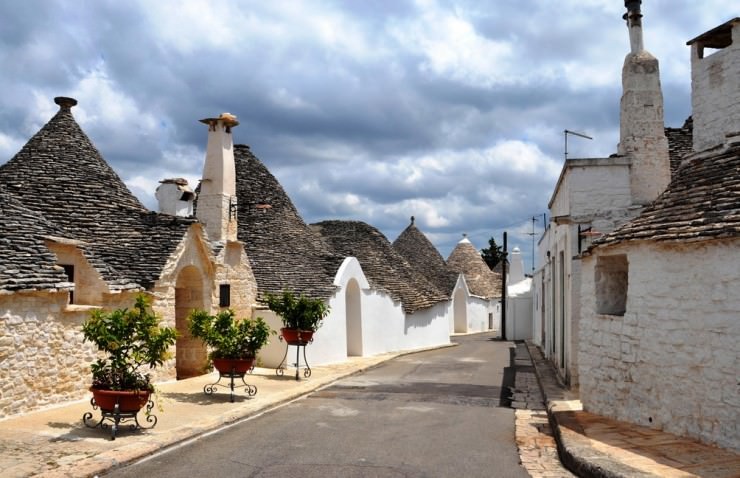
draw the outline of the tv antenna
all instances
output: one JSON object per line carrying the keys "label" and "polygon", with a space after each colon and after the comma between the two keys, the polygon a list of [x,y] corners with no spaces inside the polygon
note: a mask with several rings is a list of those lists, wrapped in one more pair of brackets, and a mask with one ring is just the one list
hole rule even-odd
{"label": "tv antenna", "polygon": [[568,156],[568,135],[572,135],[576,136],[590,140],[593,140],[593,138],[585,134],[565,129],[564,132],[564,158],[567,162]]}

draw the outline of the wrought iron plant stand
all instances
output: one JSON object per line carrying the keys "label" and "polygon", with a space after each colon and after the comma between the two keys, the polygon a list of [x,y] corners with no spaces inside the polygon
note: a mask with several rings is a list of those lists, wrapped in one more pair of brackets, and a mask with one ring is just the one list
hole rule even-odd
{"label": "wrought iron plant stand", "polygon": [[310,377],[312,372],[306,358],[306,346],[314,341],[312,336],[306,338],[302,337],[300,332],[299,332],[296,340],[292,340],[284,339],[283,334],[278,337],[281,342],[286,341],[286,348],[284,356],[282,360],[276,369],[276,374],[279,376],[283,376],[286,365],[286,361],[289,349],[289,346],[296,346],[296,362],[291,366],[295,366],[296,370],[295,377],[297,381],[300,380],[300,376],[299,372],[300,368],[300,351],[303,347],[303,358],[305,367],[302,375],[306,378]]}
{"label": "wrought iron plant stand", "polygon": [[[106,429],[110,426],[111,440],[115,440],[119,425],[124,424],[132,430],[145,429],[151,429],[157,424],[157,417],[151,413],[154,406],[154,401],[148,398],[145,409],[145,422],[148,424],[143,424],[138,421],[138,414],[140,410],[132,411],[121,411],[120,397],[117,397],[113,410],[103,410],[101,407],[101,417],[99,421],[93,420],[93,412],[86,412],[83,416],[83,423],[90,428],[97,428]],[[100,408],[93,396],[90,401],[94,411]]]}
{"label": "wrought iron plant stand", "polygon": [[[249,384],[243,379],[247,373],[251,373],[254,367],[252,365],[248,370],[244,371],[237,370],[233,365],[228,371],[224,372],[217,369],[219,376],[218,380],[211,384],[206,384],[203,389],[204,393],[207,395],[213,394],[216,390],[222,378],[229,379],[230,398],[230,402],[234,403],[234,392],[235,388],[244,387],[247,396],[252,397],[257,394],[257,387]],[[235,383],[235,379],[241,379],[242,384]]]}

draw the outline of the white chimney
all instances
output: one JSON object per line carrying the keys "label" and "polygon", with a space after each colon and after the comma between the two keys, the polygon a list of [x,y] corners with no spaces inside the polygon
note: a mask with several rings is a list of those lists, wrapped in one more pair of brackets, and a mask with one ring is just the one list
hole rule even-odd
{"label": "white chimney", "polygon": [[195,194],[190,188],[186,179],[182,178],[172,178],[162,180],[156,190],[155,195],[158,201],[159,211],[161,213],[185,217],[189,217],[193,215],[193,205]]}
{"label": "white chimney", "polygon": [[226,241],[235,241],[237,237],[237,216],[236,177],[231,129],[239,124],[235,116],[228,113],[223,113],[217,118],[207,118],[199,121],[208,125],[208,139],[206,156],[198,199],[197,218],[204,224],[210,240],[219,242]]}
{"label": "white chimney", "polygon": [[517,246],[512,250],[511,257],[509,263],[509,277],[508,281],[509,285],[518,283],[525,279],[523,263],[523,259],[520,250]]}
{"label": "white chimney", "polygon": [[628,11],[623,17],[628,23],[631,52],[625,58],[622,73],[623,94],[621,99],[620,120],[620,142],[618,146],[619,155],[631,157],[630,176],[631,195],[633,204],[643,205],[652,202],[663,192],[670,182],[670,165],[668,144],[664,128],[663,98],[661,89],[658,60],[644,49],[642,35],[642,15],[640,9],[641,0],[624,0]]}
{"label": "white chimney", "polygon": [[740,17],[737,17],[687,42],[691,47],[693,139],[693,150],[698,152],[740,140],[740,75]]}

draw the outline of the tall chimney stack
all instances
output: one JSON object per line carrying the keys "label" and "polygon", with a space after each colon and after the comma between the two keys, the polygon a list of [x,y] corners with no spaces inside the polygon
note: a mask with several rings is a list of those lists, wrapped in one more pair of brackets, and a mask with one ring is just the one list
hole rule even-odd
{"label": "tall chimney stack", "polygon": [[206,156],[198,201],[196,216],[204,224],[210,240],[218,242],[233,241],[237,240],[237,215],[236,176],[231,129],[239,124],[235,116],[228,113],[223,113],[217,118],[208,118],[199,120],[208,126],[208,138]]}
{"label": "tall chimney stack", "polygon": [[663,192],[670,182],[670,165],[667,139],[665,135],[663,101],[660,80],[658,60],[644,49],[642,31],[642,15],[640,9],[641,0],[625,0],[626,13],[623,17],[628,24],[630,43],[630,51],[625,58],[622,73],[623,92],[620,107],[620,142],[618,146],[618,154],[631,157],[630,176],[631,195],[633,204],[642,205],[652,202]]}

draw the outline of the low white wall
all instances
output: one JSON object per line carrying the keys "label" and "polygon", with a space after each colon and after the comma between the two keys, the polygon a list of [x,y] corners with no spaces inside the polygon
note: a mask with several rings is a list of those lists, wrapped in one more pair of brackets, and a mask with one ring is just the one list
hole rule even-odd
{"label": "low white wall", "polygon": [[532,321],[532,296],[526,296],[524,297],[511,297],[507,302],[506,335],[506,340],[525,340],[532,339],[533,332]]}
{"label": "low white wall", "polygon": [[[371,289],[356,259],[351,257],[346,259],[338,271],[334,284],[339,288],[329,301],[330,313],[324,321],[322,326],[314,335],[314,342],[306,347],[306,357],[310,366],[342,362],[348,358],[347,315],[347,286],[350,281],[356,281],[359,288],[361,342],[362,356],[370,356],[388,352],[408,350],[447,344],[449,343],[449,318],[452,313],[452,303],[447,301],[430,308],[406,315],[399,302],[395,301],[387,293]],[[259,354],[259,363],[263,366],[271,368],[277,367],[285,355],[286,344],[274,337],[269,345],[263,348]],[[273,329],[279,331],[282,324],[279,318],[269,310],[259,310],[256,315],[263,317]],[[289,364],[295,364],[295,349],[291,346],[285,361]]]}
{"label": "low white wall", "polygon": [[657,428],[740,451],[740,394],[738,388],[738,371],[740,367],[740,295],[738,291],[740,272],[736,258],[740,256],[740,239],[680,245],[641,243],[596,249],[596,255],[626,254],[628,261],[628,284],[626,310],[623,316],[597,314],[594,273],[597,257],[584,257],[582,280],[582,317],[579,346],[581,400],[587,410],[621,420]]}
{"label": "low white wall", "polygon": [[489,319],[488,315],[491,310],[490,301],[479,297],[469,296],[467,299],[467,333],[483,332],[489,330]]}

